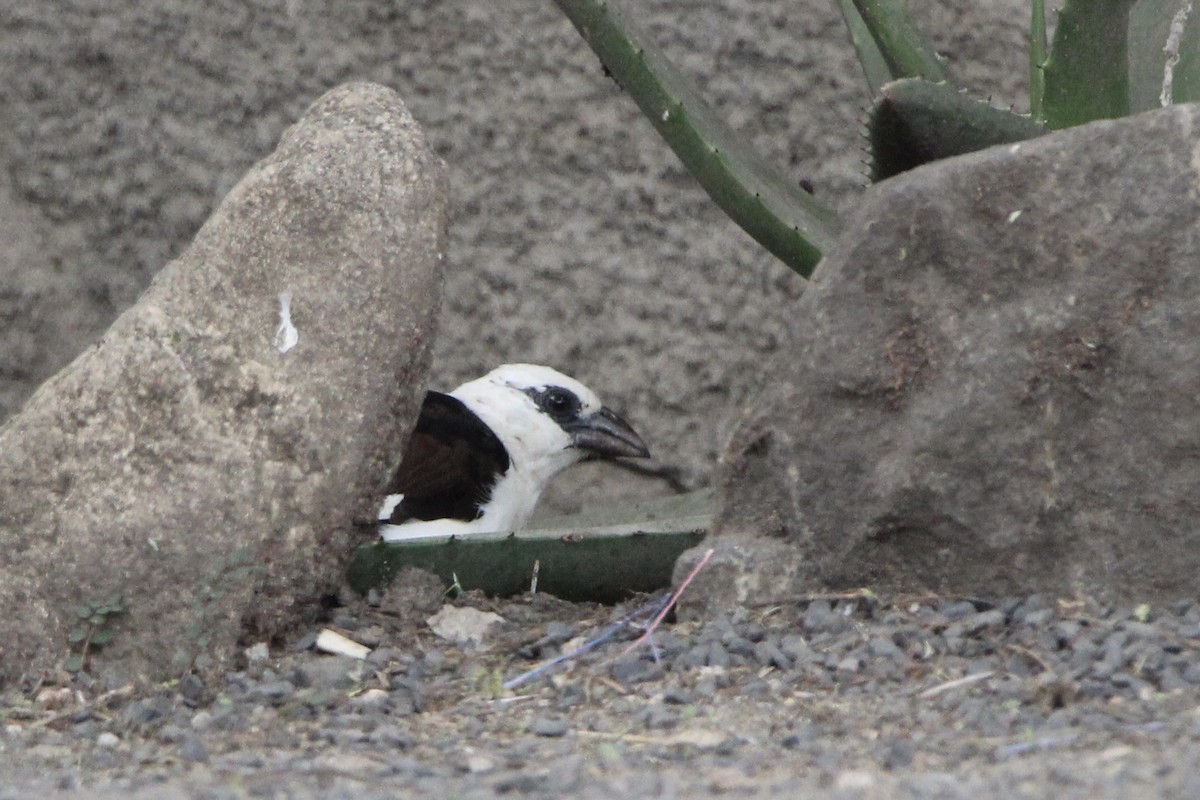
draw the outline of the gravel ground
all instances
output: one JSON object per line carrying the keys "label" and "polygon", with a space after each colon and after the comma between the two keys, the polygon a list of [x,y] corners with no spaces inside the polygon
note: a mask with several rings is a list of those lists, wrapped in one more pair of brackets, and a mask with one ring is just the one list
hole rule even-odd
{"label": "gravel ground", "polygon": [[[1200,797],[1200,604],[1189,600],[1168,608],[1123,608],[1037,596],[997,600],[928,596],[878,598],[867,594],[802,597],[793,604],[746,608],[699,623],[666,622],[644,643],[625,653],[642,628],[627,624],[601,646],[512,692],[501,684],[599,634],[654,599],[639,598],[622,607],[570,604],[542,594],[499,601],[468,595],[444,601],[438,586],[410,573],[407,589],[361,600],[347,596],[325,624],[372,649],[365,661],[315,651],[316,629],[280,647],[249,646],[242,667],[208,686],[193,677],[147,689],[98,686],[84,677],[33,687],[10,687],[0,702],[0,800],[37,796],[142,797],[599,797],[792,796],[802,791],[832,797]],[[479,644],[451,644],[425,622],[442,605],[495,613],[502,619]]]}

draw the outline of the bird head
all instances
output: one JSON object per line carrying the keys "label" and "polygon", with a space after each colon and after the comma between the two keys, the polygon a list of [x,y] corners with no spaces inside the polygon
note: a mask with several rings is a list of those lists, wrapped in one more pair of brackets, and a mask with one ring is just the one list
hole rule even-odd
{"label": "bird head", "polygon": [[588,458],[649,457],[648,447],[628,423],[601,403],[597,395],[581,383],[549,367],[527,364],[506,364],[450,392],[479,416],[500,438],[518,469],[543,471],[546,478],[574,463]]}

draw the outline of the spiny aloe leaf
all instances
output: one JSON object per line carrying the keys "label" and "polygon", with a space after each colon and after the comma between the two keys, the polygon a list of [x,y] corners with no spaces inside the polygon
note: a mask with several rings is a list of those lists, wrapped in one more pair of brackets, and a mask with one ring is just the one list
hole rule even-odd
{"label": "spiny aloe leaf", "polygon": [[940,60],[907,14],[902,3],[897,0],[853,0],[854,5],[872,36],[889,69],[892,78],[923,78],[931,82],[941,82],[948,79]]}
{"label": "spiny aloe leaf", "polygon": [[989,146],[1025,140],[1044,134],[1046,129],[1028,117],[997,108],[942,83],[936,84],[918,79],[903,79],[885,85],[869,116],[868,132],[872,153],[872,180],[881,180],[925,163],[982,149]]}
{"label": "spiny aloe leaf", "polygon": [[841,226],[836,214],[770,166],[735,133],[703,99],[694,83],[664,58],[615,6],[596,0],[555,0],[617,82],[627,91],[683,163],[723,211],[757,241],[795,271],[807,277],[836,238]]}
{"label": "spiny aloe leaf", "polygon": [[1044,92],[1039,120],[1052,129],[1060,129],[1100,119],[1123,117],[1130,113],[1127,48],[1129,12],[1136,0],[1068,0],[1059,13],[1051,52],[1044,66]]}
{"label": "spiny aloe leaf", "polygon": [[1048,52],[1044,0],[1032,0],[1032,8],[1029,43],[1030,97],[1031,116],[1035,119],[1042,119],[1045,87],[1044,69]]}
{"label": "spiny aloe leaf", "polygon": [[858,11],[853,0],[837,0],[860,64],[864,72],[871,97],[875,97],[882,86],[899,76],[893,74],[861,15]]}
{"label": "spiny aloe leaf", "polygon": [[1130,12],[1128,45],[1130,106],[1133,113],[1167,105],[1200,100],[1200,7],[1189,0],[1138,0]]}
{"label": "spiny aloe leaf", "polygon": [[621,514],[607,513],[572,516],[520,534],[492,534],[366,545],[358,549],[348,570],[348,584],[359,592],[386,585],[403,567],[416,567],[435,573],[449,586],[456,580],[463,589],[480,589],[490,595],[513,595],[529,590],[535,562],[538,566],[538,589],[564,599],[612,602],[628,597],[630,593],[655,591],[669,585],[675,560],[685,550],[701,543],[711,522],[714,504],[711,492],[699,492],[653,503],[636,504]]}

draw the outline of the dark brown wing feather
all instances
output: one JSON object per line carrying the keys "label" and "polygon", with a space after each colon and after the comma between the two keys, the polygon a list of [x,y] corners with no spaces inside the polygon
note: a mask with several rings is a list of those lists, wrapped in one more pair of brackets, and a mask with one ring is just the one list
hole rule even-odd
{"label": "dark brown wing feather", "polygon": [[497,476],[508,470],[510,462],[507,450],[490,428],[459,400],[444,393],[427,392],[414,432],[407,446],[404,457],[388,488],[388,494],[404,494],[404,499],[394,510],[388,522],[398,524],[408,520],[457,519],[470,521],[477,518]]}

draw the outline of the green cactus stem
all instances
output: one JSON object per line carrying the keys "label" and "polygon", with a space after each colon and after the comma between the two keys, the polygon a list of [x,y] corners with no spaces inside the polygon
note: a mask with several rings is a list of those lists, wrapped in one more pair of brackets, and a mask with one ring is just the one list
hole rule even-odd
{"label": "green cactus stem", "polygon": [[620,536],[586,535],[558,539],[511,535],[478,535],[434,543],[378,543],[361,547],[355,554],[348,571],[348,585],[363,593],[374,587],[385,587],[403,567],[418,567],[439,576],[446,585],[456,584],[461,590],[479,589],[489,596],[513,596],[530,590],[536,565],[537,590],[571,601],[617,602],[639,592],[653,592],[670,585],[674,562],[684,551],[702,542],[704,534],[683,530],[678,532],[626,534]]}
{"label": "green cactus stem", "polygon": [[1043,66],[1044,92],[1037,120],[1056,130],[1100,119],[1123,117],[1130,113],[1127,45],[1129,16],[1135,0],[1068,0],[1059,13],[1051,51]]}
{"label": "green cactus stem", "polygon": [[633,504],[627,508],[580,514],[549,521],[539,528],[517,534],[477,534],[469,536],[364,545],[357,550],[348,569],[348,585],[363,594],[372,588],[385,587],[403,567],[416,567],[437,574],[447,586],[454,585],[463,590],[479,589],[489,595],[508,596],[530,591],[536,573],[537,589],[564,599],[615,603],[637,592],[651,592],[669,586],[675,561],[684,550],[701,544],[711,524],[715,503],[711,490],[701,490],[690,494]]}
{"label": "green cactus stem", "polygon": [[781,173],[768,165],[703,99],[695,85],[654,48],[612,4],[590,0],[555,0],[619,85],[625,89],[690,172],[724,212],[758,242],[799,274],[807,277],[823,255],[833,244],[842,225],[836,214]]}
{"label": "green cactus stem", "polygon": [[1031,115],[1036,119],[1042,119],[1045,88],[1045,78],[1044,69],[1048,56],[1048,44],[1045,17],[1044,0],[1032,0],[1031,7],[1032,12],[1029,41],[1029,87]]}
{"label": "green cactus stem", "polygon": [[934,83],[946,81],[947,77],[941,61],[907,14],[902,3],[897,0],[853,0],[853,5],[876,44],[879,51],[887,65],[892,78],[921,78]]}
{"label": "green cactus stem", "polygon": [[870,97],[875,98],[883,85],[899,77],[893,74],[870,30],[855,6],[854,0],[837,0],[840,9],[868,85]]}

